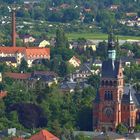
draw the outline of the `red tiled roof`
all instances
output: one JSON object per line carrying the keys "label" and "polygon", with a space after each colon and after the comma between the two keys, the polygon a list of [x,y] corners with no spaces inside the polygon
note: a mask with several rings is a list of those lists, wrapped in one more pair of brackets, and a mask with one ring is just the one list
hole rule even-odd
{"label": "red tiled roof", "polygon": [[50,59],[50,48],[41,48],[34,47],[30,48],[26,48],[25,52],[26,50],[26,54],[27,58],[34,58],[32,57],[38,58],[36,57],[48,58],[49,57]]}
{"label": "red tiled roof", "polygon": [[35,58],[33,57],[37,58],[37,57],[41,58],[39,57],[44,58],[48,58],[46,59],[50,58],[50,48],[46,48],[32,47],[27,47],[29,48],[23,47],[0,47],[0,53],[3,53],[1,52],[8,54],[12,54],[10,53],[15,54],[20,52],[21,53],[25,53],[28,59],[29,58]]}
{"label": "red tiled roof", "polygon": [[24,53],[26,49],[25,47],[0,47],[0,53],[3,53],[1,52],[8,54],[12,54],[10,53],[14,54],[12,53],[18,53],[19,52]]}
{"label": "red tiled roof", "polygon": [[48,131],[46,130],[41,130],[40,132],[32,136],[29,140],[61,140],[55,136]]}
{"label": "red tiled roof", "polygon": [[29,78],[30,78],[31,74],[32,73],[15,73],[7,72],[6,74],[5,72],[5,77],[9,77],[15,79],[20,79],[24,80],[25,78],[25,80]]}
{"label": "red tiled roof", "polygon": [[80,59],[79,59],[74,56],[71,58],[74,59],[78,64],[82,64],[81,63]]}

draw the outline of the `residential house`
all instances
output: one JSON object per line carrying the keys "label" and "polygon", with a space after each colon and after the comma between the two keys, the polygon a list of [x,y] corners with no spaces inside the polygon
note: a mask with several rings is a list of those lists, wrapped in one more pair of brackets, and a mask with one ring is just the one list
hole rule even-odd
{"label": "residential house", "polygon": [[136,64],[140,65],[140,58],[137,58],[136,60]]}
{"label": "residential house", "polygon": [[[4,61],[5,61],[8,63],[6,64],[13,65],[15,66],[20,64],[23,58],[27,61],[28,67],[31,67],[33,62],[38,59],[50,59],[50,48],[46,48],[30,47],[0,47],[0,54],[1,62]],[[15,61],[14,56],[16,59],[16,61]],[[16,62],[17,61],[17,64]]]}
{"label": "residential house", "polygon": [[130,67],[131,63],[136,61],[135,60],[133,57],[121,57],[121,61],[123,66],[127,66]]}
{"label": "residential house", "polygon": [[3,138],[9,136],[16,136],[16,128],[8,128],[10,129],[6,129],[2,131],[0,131],[0,138]]}
{"label": "residential house", "polygon": [[75,67],[79,67],[81,64],[80,58],[79,60],[76,56],[73,56],[68,62]]}
{"label": "residential house", "polygon": [[39,43],[39,47],[43,47],[43,48],[47,46],[50,46],[50,42],[46,40],[44,40]]}
{"label": "residential house", "polygon": [[99,59],[95,59],[93,63],[93,66],[100,67],[101,69],[102,65],[102,61]]}
{"label": "residential house", "polygon": [[51,86],[53,84],[57,84],[58,80],[57,82],[58,77],[56,73],[49,71],[35,71],[31,73],[14,73],[8,72],[4,74],[4,77],[8,77],[20,82],[21,83],[26,83],[24,84],[28,87],[26,88],[35,88],[37,81],[40,81],[42,87],[44,88],[46,86]]}
{"label": "residential house", "polygon": [[93,74],[91,69],[91,65],[89,64],[84,64],[80,67],[81,68],[72,74],[72,79],[73,77],[74,81],[82,82],[87,80],[87,78]]}
{"label": "residential house", "polygon": [[64,81],[60,83],[60,89],[62,92],[67,93],[67,92],[71,93],[77,90],[80,91],[81,91],[85,88],[89,86],[89,85],[84,82],[78,82],[71,80],[69,81]]}
{"label": "residential house", "polygon": [[9,66],[17,67],[17,61],[15,57],[9,57],[11,56],[7,57],[0,57],[0,63],[5,63]]}
{"label": "residential house", "polygon": [[109,9],[113,11],[119,10],[118,9],[120,5],[111,5]]}
{"label": "residential house", "polygon": [[40,0],[24,0],[24,4],[36,4],[40,3]]}
{"label": "residential house", "polygon": [[126,13],[126,16],[131,17],[136,17],[137,15],[137,13],[133,12],[130,12]]}
{"label": "residential house", "polygon": [[71,7],[69,6],[71,5],[67,4],[64,3],[60,5],[61,10],[62,9],[66,9]]}
{"label": "residential house", "polygon": [[32,43],[35,42],[36,39],[31,35],[27,34],[25,35],[20,35],[20,37],[23,41],[24,44]]}
{"label": "residential house", "polygon": [[87,12],[91,12],[91,8],[84,8],[83,11],[89,13]]}
{"label": "residential house", "polygon": [[70,49],[77,49],[85,51],[86,50],[89,48],[93,49],[92,50],[92,51],[96,51],[96,43],[95,45],[94,41],[90,40],[83,40],[79,41],[76,41],[70,42]]}
{"label": "residential house", "polygon": [[91,51],[96,51],[96,46],[94,42],[90,40],[87,40],[86,43],[85,47],[84,45],[84,50],[88,50],[86,49],[91,48],[93,50]]}
{"label": "residential house", "polygon": [[60,140],[60,139],[53,135],[53,134],[46,130],[41,130],[39,133],[35,134],[32,136],[31,137],[29,140]]}
{"label": "residential house", "polygon": [[[6,137],[10,137],[8,136],[12,137],[11,140],[24,140],[25,137],[29,137],[32,135],[29,133],[25,132],[21,130],[17,130],[16,128],[10,128],[0,131],[0,139],[4,139]],[[16,136],[19,136],[19,138],[16,138]]]}

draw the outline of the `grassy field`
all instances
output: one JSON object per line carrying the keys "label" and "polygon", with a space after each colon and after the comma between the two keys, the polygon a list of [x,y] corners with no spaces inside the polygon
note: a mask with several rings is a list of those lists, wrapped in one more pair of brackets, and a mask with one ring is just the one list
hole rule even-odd
{"label": "grassy field", "polygon": [[[88,39],[99,40],[105,40],[109,37],[108,36],[107,34],[98,34],[92,33],[94,34],[90,33],[80,33],[82,34],[78,33],[69,33],[71,34],[66,34],[69,40],[73,39],[82,38]],[[121,35],[118,36],[120,40],[129,40],[127,39],[136,40],[140,40],[140,37],[132,36],[119,36]]]}

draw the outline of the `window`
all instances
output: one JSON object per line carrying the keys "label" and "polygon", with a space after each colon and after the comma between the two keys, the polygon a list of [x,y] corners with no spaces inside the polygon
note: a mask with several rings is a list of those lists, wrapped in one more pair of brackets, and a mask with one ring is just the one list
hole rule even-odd
{"label": "window", "polygon": [[111,87],[113,84],[111,80],[109,84],[110,84]]}
{"label": "window", "polygon": [[112,91],[105,91],[104,99],[107,100],[113,100],[113,96]]}
{"label": "window", "polygon": [[107,82],[106,80],[105,85],[108,86],[108,81]]}

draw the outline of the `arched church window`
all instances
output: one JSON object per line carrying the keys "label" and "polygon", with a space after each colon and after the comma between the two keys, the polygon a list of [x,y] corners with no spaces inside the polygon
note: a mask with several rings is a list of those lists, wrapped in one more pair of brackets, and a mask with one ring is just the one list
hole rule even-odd
{"label": "arched church window", "polygon": [[112,81],[109,82],[110,86],[114,85],[113,84]]}
{"label": "arched church window", "polygon": [[107,100],[108,96],[107,90],[106,92],[105,90],[104,99]]}
{"label": "arched church window", "polygon": [[108,86],[108,81],[107,82],[106,80],[105,85]]}
{"label": "arched church window", "polygon": [[104,99],[107,100],[113,100],[113,95],[111,90],[111,92],[109,91],[105,91]]}

